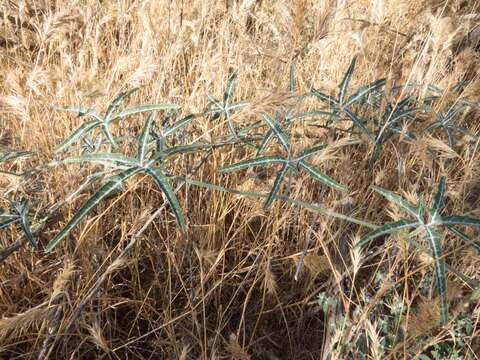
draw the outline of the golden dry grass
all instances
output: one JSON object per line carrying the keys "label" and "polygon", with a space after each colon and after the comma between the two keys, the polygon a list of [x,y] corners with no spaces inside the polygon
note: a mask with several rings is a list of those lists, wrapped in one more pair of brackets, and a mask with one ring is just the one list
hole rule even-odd
{"label": "golden dry grass", "polygon": [[[342,358],[343,347],[365,337],[367,358],[380,358],[379,312],[392,304],[376,305],[386,296],[403,300],[406,316],[399,325],[408,335],[383,354],[391,358],[412,358],[416,351],[427,348],[429,336],[440,341],[451,336],[451,325],[437,329],[428,311],[435,307],[434,286],[426,300],[419,292],[424,279],[433,276],[429,260],[410,245],[390,239],[375,260],[364,261],[365,254],[350,250],[350,244],[366,229],[278,201],[267,215],[260,209],[262,201],[188,186],[178,193],[188,221],[188,237],[180,236],[168,208],[151,224],[131,250],[119,260],[118,255],[163,200],[152,184],[135,177],[122,194],[103,203],[49,255],[26,246],[0,263],[0,358],[117,359],[313,359]],[[299,92],[307,91],[311,83],[334,92],[354,54],[359,56],[352,83],[357,86],[387,76],[389,85],[410,81],[433,83],[446,89],[464,76],[470,83],[465,92],[477,99],[480,91],[479,77],[480,5],[474,1],[450,0],[388,1],[232,0],[152,1],[37,0],[33,2],[6,0],[0,6],[0,144],[5,147],[36,151],[39,157],[14,163],[17,172],[56,158],[53,149],[79,124],[79,118],[53,110],[52,105],[80,105],[102,109],[122,90],[143,86],[128,100],[130,104],[162,102],[181,104],[185,114],[202,112],[207,102],[206,94],[221,95],[230,70],[239,69],[236,98],[252,100],[253,106],[234,115],[237,124],[253,122],[262,111],[271,111],[289,99],[286,93],[290,64],[296,60]],[[401,141],[387,142],[371,176],[366,167],[371,146],[339,148],[331,135],[299,126],[294,129],[305,146],[323,139],[333,148],[319,163],[329,175],[350,187],[348,197],[322,188],[307,178],[296,177],[291,196],[379,224],[401,215],[367,188],[373,183],[416,199],[419,193],[431,194],[441,174],[448,177],[448,210],[479,217],[479,144],[462,138],[458,149],[450,150],[442,137],[424,137],[413,146]],[[0,174],[0,191],[5,198],[13,193],[31,198],[40,219],[47,206],[60,202],[76,190],[92,169],[63,165],[47,169],[25,183],[15,176]],[[237,147],[215,151],[194,178],[246,190],[267,191],[274,172],[219,176],[215,169],[251,154]],[[480,281],[480,258],[449,236],[443,243],[451,266]],[[464,293],[459,295],[474,325],[472,335],[465,339],[464,356],[473,359],[480,351],[480,305],[466,301],[472,288],[448,275]],[[38,236],[44,247],[89,194],[91,189],[74,197]],[[192,126],[191,135],[208,141],[226,132],[226,124],[201,119]],[[338,299],[339,307],[325,315],[315,299],[323,291]],[[174,174],[185,174],[201,157],[186,156],[169,168]],[[139,130],[143,120],[139,116],[116,127],[117,134],[128,134]],[[480,131],[479,112],[470,112],[462,119],[474,133]],[[308,237],[309,245],[305,264],[295,282],[296,263]],[[20,234],[12,230],[0,232],[1,248],[13,243]],[[380,286],[373,281],[378,274],[384,279]],[[433,159],[427,147],[442,155]],[[419,336],[428,336],[420,346]]]}

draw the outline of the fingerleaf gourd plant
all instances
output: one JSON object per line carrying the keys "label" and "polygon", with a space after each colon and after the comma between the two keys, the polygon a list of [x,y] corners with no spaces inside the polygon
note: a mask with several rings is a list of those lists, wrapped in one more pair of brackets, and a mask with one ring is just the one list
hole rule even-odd
{"label": "fingerleaf gourd plant", "polygon": [[330,187],[340,191],[346,191],[347,187],[337,182],[319,170],[313,165],[305,160],[306,158],[324,150],[324,145],[315,146],[305,150],[300,154],[295,156],[291,154],[290,143],[289,137],[278,122],[272,117],[264,113],[264,119],[274,134],[281,147],[287,152],[287,156],[283,157],[278,155],[264,156],[260,156],[227,166],[220,169],[220,172],[225,173],[231,172],[255,166],[275,164],[281,164],[282,168],[278,171],[271,190],[264,204],[264,209],[269,209],[278,192],[286,174],[291,170],[296,171],[303,169],[311,176],[318,181],[325,184]]}
{"label": "fingerleaf gourd plant", "polygon": [[[106,183],[78,210],[72,218],[58,234],[51,240],[47,246],[47,251],[51,251],[95,206],[112,192],[117,189],[129,178],[136,174],[143,173],[151,176],[159,189],[163,192],[175,215],[178,224],[181,231],[185,231],[185,222],[183,214],[177,198],[172,189],[161,163],[157,165],[163,153],[153,152],[149,157],[149,140],[154,119],[154,114],[150,113],[146,119],[141,133],[137,142],[137,152],[136,157],[128,157],[121,154],[109,153],[95,153],[66,158],[63,162],[70,163],[80,163],[89,162],[112,165],[118,173],[110,177]],[[179,123],[175,123],[163,131],[163,135],[167,136],[182,127],[187,125],[192,118],[182,119]]]}
{"label": "fingerleaf gourd plant", "polygon": [[[333,179],[306,159],[326,150],[328,135],[334,133],[334,141],[346,139],[338,135],[348,133],[346,145],[355,145],[355,151],[366,151],[365,144],[373,146],[372,154],[366,158],[371,170],[381,154],[382,145],[393,136],[399,135],[408,140],[407,144],[418,140],[426,133],[441,129],[446,133],[449,147],[455,146],[455,134],[460,133],[478,136],[459,124],[459,115],[469,108],[478,107],[477,103],[460,95],[465,83],[461,82],[449,90],[458,95],[455,101],[442,104],[445,92],[434,85],[427,85],[427,96],[422,99],[419,95],[422,84],[392,85],[387,96],[385,89],[386,79],[380,79],[351,90],[350,85],[358,58],[354,57],[343,77],[334,96],[329,95],[319,88],[311,86],[309,91],[300,94],[296,86],[295,61],[291,63],[288,86],[289,100],[245,127],[235,126],[232,117],[233,112],[250,105],[249,101],[233,101],[238,72],[230,72],[221,100],[208,95],[206,110],[170,122],[170,118],[177,117],[180,106],[171,104],[148,104],[120,109],[123,103],[137,88],[123,92],[112,101],[103,116],[93,109],[76,106],[57,107],[60,111],[74,112],[87,119],[71,133],[56,149],[57,156],[77,142],[82,142],[78,155],[67,157],[53,163],[79,163],[81,167],[88,163],[104,165],[109,175],[102,186],[78,209],[67,223],[47,244],[46,250],[51,251],[101,202],[124,185],[128,179],[138,174],[148,175],[163,194],[175,217],[176,223],[182,233],[187,230],[182,208],[170,183],[180,179],[188,184],[213,190],[265,198],[264,209],[268,210],[277,199],[355,224],[372,229],[355,246],[359,247],[380,236],[404,230],[413,230],[408,238],[420,248],[413,238],[418,235],[427,241],[434,261],[438,292],[441,300],[441,323],[448,320],[446,293],[445,269],[452,270],[446,263],[442,250],[443,230],[448,231],[480,252],[480,244],[470,239],[460,228],[467,226],[480,228],[480,220],[466,215],[442,216],[447,178],[441,177],[432,206],[427,208],[422,199],[415,205],[388,190],[372,185],[372,189],[399,206],[406,216],[398,221],[388,223],[379,227],[367,221],[289,197],[290,183],[284,193],[281,188],[289,173],[302,173],[331,188],[344,193],[348,187]],[[166,169],[167,160],[176,155],[218,149],[226,146],[240,146],[253,151],[251,158],[218,168],[222,174],[259,166],[279,166],[269,193],[247,192],[169,174]],[[0,213],[0,230],[17,223],[33,247],[38,246],[29,225],[27,201],[10,202],[10,211]],[[314,141],[316,145],[297,151],[292,150],[293,124],[306,118],[312,118],[313,122],[322,121],[321,125],[305,121],[304,126],[316,125],[327,130],[320,141]],[[209,143],[202,140],[204,134],[192,136],[193,132],[181,132],[197,118],[225,120],[229,129],[227,133]],[[112,123],[143,112],[146,116],[140,133],[115,138]],[[136,155],[128,156],[116,150],[121,141],[135,139]],[[28,151],[13,151],[0,155],[0,166],[11,160],[34,154]],[[167,115],[161,125],[156,126],[154,115],[157,111],[165,111]],[[316,109],[306,100],[312,99],[326,106]],[[347,120],[348,129],[331,127],[334,123],[342,125]],[[269,147],[273,141],[277,142],[274,154]],[[359,140],[351,137],[358,132],[364,136]],[[4,173],[21,177],[25,174],[16,174],[0,169]],[[41,172],[50,165],[36,167]],[[173,140],[167,138],[174,134],[180,134]],[[186,139],[196,139],[188,144]],[[259,132],[252,135],[253,129]]]}
{"label": "fingerleaf gourd plant", "polygon": [[95,129],[99,128],[102,133],[113,147],[116,147],[116,142],[109,128],[111,122],[121,119],[134,114],[156,110],[175,110],[179,109],[179,106],[170,104],[149,104],[125,109],[117,113],[114,113],[124,100],[139,88],[135,88],[128,91],[123,92],[112,101],[108,107],[103,117],[98,114],[94,109],[88,109],[81,107],[56,107],[59,110],[78,113],[79,116],[84,116],[93,117],[93,119],[86,121],[69,135],[56,149],[57,152],[63,151],[78,140],[88,134],[92,133]]}
{"label": "fingerleaf gourd plant", "polygon": [[10,202],[11,213],[0,212],[0,229],[5,228],[11,225],[15,224],[19,226],[26,238],[35,249],[37,248],[37,243],[31,231],[28,216],[29,205],[27,200],[23,200],[19,202],[13,201]]}
{"label": "fingerleaf gourd plant", "polygon": [[[361,238],[355,246],[359,247],[380,236],[391,233],[413,228],[418,229],[412,234],[417,235],[422,234],[422,237],[428,241],[432,254],[434,262],[437,281],[437,287],[440,298],[440,317],[442,325],[447,322],[447,302],[445,272],[445,260],[442,254],[442,235],[438,232],[438,228],[442,226],[450,227],[458,225],[480,227],[480,219],[476,219],[468,216],[441,216],[444,205],[444,201],[446,185],[446,181],[445,177],[441,177],[439,182],[437,191],[432,206],[428,209],[421,199],[417,205],[412,204],[398,195],[388,190],[374,186],[371,188],[394,203],[412,218],[403,218],[397,221],[386,224],[370,232]],[[462,240],[466,240],[463,236]]]}

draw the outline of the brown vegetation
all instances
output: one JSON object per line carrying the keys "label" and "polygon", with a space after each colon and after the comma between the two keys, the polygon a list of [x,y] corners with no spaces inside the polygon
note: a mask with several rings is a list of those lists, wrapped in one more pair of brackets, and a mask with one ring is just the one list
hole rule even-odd
{"label": "brown vegetation", "polygon": [[[177,193],[187,220],[187,234],[179,233],[169,207],[164,208],[127,252],[122,251],[164,200],[151,181],[135,177],[125,186],[125,190],[101,204],[49,254],[41,250],[93,191],[91,187],[75,193],[94,168],[68,164],[49,167],[28,179],[0,173],[0,196],[13,194],[31,199],[38,220],[74,192],[74,198],[51,219],[38,235],[40,251],[25,245],[0,263],[0,358],[117,359],[323,359],[357,355],[346,346],[363,341],[366,358],[410,358],[440,342],[454,343],[453,321],[444,327],[436,327],[438,313],[434,285],[424,285],[434,275],[429,258],[397,234],[374,244],[385,244],[374,257],[350,246],[368,229],[277,200],[269,213],[262,211],[263,200],[188,186]],[[5,0],[0,7],[0,147],[35,151],[38,157],[17,160],[7,169],[21,172],[57,157],[53,150],[82,121],[71,114],[56,111],[52,105],[79,105],[103,110],[118,93],[137,86],[142,87],[128,99],[129,104],[178,103],[185,114],[204,111],[209,93],[221,97],[229,72],[239,69],[235,98],[252,100],[252,105],[233,114],[236,125],[254,122],[262,112],[271,112],[291,100],[287,92],[290,64],[296,62],[298,92],[307,91],[312,84],[334,93],[354,54],[359,56],[352,82],[355,87],[387,76],[387,88],[409,81],[449,88],[463,78],[469,82],[464,94],[479,100],[479,49],[480,3],[456,0],[341,1],[279,0],[111,1],[21,1]],[[291,197],[377,224],[398,219],[400,212],[367,188],[374,184],[394,191],[411,200],[421,194],[433,194],[440,175],[447,176],[447,209],[479,218],[480,161],[479,142],[462,136],[453,150],[442,135],[425,135],[412,145],[400,139],[386,142],[372,174],[367,168],[371,145],[352,151],[325,129],[299,126],[294,128],[299,148],[326,140],[329,150],[315,160],[330,176],[349,187],[347,195],[332,191],[304,176],[293,177]],[[274,177],[270,167],[220,176],[216,169],[254,155],[251,149],[231,146],[213,151],[193,178],[247,191],[268,192]],[[474,328],[464,339],[463,356],[474,359],[480,352],[480,307],[470,296],[473,287],[449,273],[449,282],[460,294],[448,297],[455,315],[466,312]],[[451,267],[473,279],[480,280],[480,258],[452,236],[446,236],[443,247]],[[395,298],[403,303],[403,319],[393,327],[407,334],[383,351],[380,339],[382,312],[394,306]],[[190,138],[208,141],[226,133],[227,123],[201,118],[191,126]],[[168,168],[173,174],[187,174],[206,153],[182,156]],[[144,121],[138,115],[114,128],[118,135],[137,133]],[[478,109],[464,114],[461,121],[475,134],[480,130]],[[0,250],[16,242],[21,233],[11,229],[0,232]],[[317,298],[323,292],[336,299],[338,305],[324,309]],[[305,260],[295,280],[299,258]],[[307,256],[301,258],[307,240]]]}

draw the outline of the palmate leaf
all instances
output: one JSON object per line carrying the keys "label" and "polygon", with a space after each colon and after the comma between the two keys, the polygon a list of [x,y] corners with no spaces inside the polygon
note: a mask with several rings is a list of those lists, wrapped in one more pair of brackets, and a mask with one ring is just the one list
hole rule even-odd
{"label": "palmate leaf", "polygon": [[351,95],[345,103],[344,106],[347,107],[360,100],[370,93],[376,90],[385,85],[386,81],[386,79],[379,79],[370,84],[360,87],[355,93]]}
{"label": "palmate leaf", "polygon": [[103,120],[100,116],[94,109],[88,108],[84,108],[80,106],[55,106],[54,109],[56,110],[77,113],[79,117],[87,116],[91,116],[97,120],[98,122],[102,122]]}
{"label": "palmate leaf", "polygon": [[281,157],[276,155],[266,156],[249,159],[224,167],[219,170],[222,173],[227,173],[247,168],[261,165],[265,165],[279,163],[286,163],[286,160]]}
{"label": "palmate leaf", "polygon": [[353,247],[360,247],[364,245],[371,240],[377,237],[387,234],[395,232],[400,230],[409,228],[421,225],[421,223],[417,220],[402,219],[395,222],[388,223],[370,232],[361,238]]}
{"label": "palmate leaf", "polygon": [[396,204],[401,208],[416,217],[420,216],[419,212],[419,208],[411,204],[405,200],[400,196],[390,191],[380,187],[374,186],[372,184],[371,188],[382,195],[383,196],[387,199],[394,202]]}
{"label": "palmate leaf", "polygon": [[25,236],[27,239],[36,250],[37,244],[31,231],[28,219],[28,205],[27,201],[23,201],[19,203],[17,202],[11,202],[12,211],[16,214],[10,214],[0,213],[0,229],[1,229],[13,224],[18,223]]}
{"label": "palmate leaf", "polygon": [[8,214],[1,214],[0,217],[0,229],[5,228],[12,224],[20,221],[21,219],[18,215]]}
{"label": "palmate leaf", "polygon": [[265,113],[263,117],[265,121],[269,126],[277,138],[284,149],[288,152],[290,151],[290,141],[288,136],[283,130],[279,122],[269,115]]}
{"label": "palmate leaf", "polygon": [[322,151],[326,148],[326,145],[322,144],[320,144],[307,149],[303,151],[303,153],[295,158],[296,161],[301,161],[308,157],[312,156]]}
{"label": "palmate leaf", "polygon": [[164,194],[174,213],[178,224],[182,232],[186,231],[185,230],[185,220],[180,206],[177,198],[166,177],[162,170],[158,168],[148,167],[144,170],[148,174],[154,179],[157,185],[161,190]]}
{"label": "palmate leaf", "polygon": [[139,89],[138,87],[126,91],[119,94],[111,103],[108,107],[104,117],[103,122],[107,124],[111,121],[113,113],[121,104],[125,98],[129,96],[134,92],[138,90]]}
{"label": "palmate leaf", "polygon": [[93,116],[96,120],[91,120],[84,123],[72,133],[57,147],[56,152],[62,151],[75,142],[94,129],[100,127],[102,132],[106,137],[112,146],[116,148],[116,141],[109,128],[109,124],[112,120],[124,118],[131,115],[143,112],[150,112],[156,110],[176,110],[180,108],[179,106],[170,104],[148,104],[126,109],[116,114],[114,112],[121,104],[123,100],[139,88],[135,88],[130,90],[123,92],[112,101],[108,107],[104,117],[99,116],[95,110],[81,107],[55,107],[59,110],[71,112],[76,112],[81,116]]}
{"label": "palmate leaf", "polygon": [[480,219],[473,218],[468,216],[464,216],[454,215],[455,216],[450,216],[442,217],[440,222],[439,223],[439,224],[444,225],[462,225],[469,226],[480,227]]}
{"label": "palmate leaf", "polygon": [[198,115],[191,114],[177,121],[171,125],[162,130],[162,134],[163,136],[167,136],[184,127],[193,121],[197,116]]}
{"label": "palmate leaf", "polygon": [[37,243],[31,231],[28,219],[26,215],[26,214],[21,217],[21,219],[20,226],[25,235],[25,236],[32,246],[36,249],[37,249]]}
{"label": "palmate leaf", "polygon": [[302,161],[299,162],[299,166],[306,170],[311,176],[315,179],[336,190],[344,192],[348,190],[346,186],[339,183],[334,180],[316,168],[311,164],[302,160]]}
{"label": "palmate leaf", "polygon": [[289,165],[285,163],[281,169],[277,174],[273,184],[273,186],[264,204],[264,209],[266,210],[270,208],[272,203],[279,191],[280,187],[285,175],[289,170]]}
{"label": "palmate leaf", "polygon": [[144,123],[144,125],[141,133],[138,140],[137,153],[137,157],[139,164],[143,164],[146,152],[147,152],[148,146],[148,140],[154,120],[154,115],[152,111],[147,117]]}
{"label": "palmate leaf", "polygon": [[5,153],[4,155],[0,156],[0,163],[3,162],[9,161],[22,157],[27,157],[35,154],[34,152],[30,151],[19,151],[16,150]]}
{"label": "palmate leaf", "polygon": [[223,100],[225,105],[226,104],[227,104],[231,97],[233,93],[235,85],[235,83],[238,73],[237,71],[233,71],[229,76],[227,82],[226,91],[225,89]]}
{"label": "palmate leaf", "polygon": [[357,127],[371,140],[373,141],[374,140],[372,135],[368,130],[363,123],[363,122],[358,116],[348,109],[344,107],[344,112],[347,116],[354,124]]}
{"label": "palmate leaf", "polygon": [[480,254],[480,242],[472,240],[469,236],[465,234],[451,225],[447,225],[448,230],[468,244],[472,246],[476,251],[479,256]]}
{"label": "palmate leaf", "polygon": [[218,114],[224,112],[224,105],[218,100],[207,94],[207,97],[209,101],[209,104],[213,104],[218,107],[217,108],[205,110],[205,114]]}
{"label": "palmate leaf", "polygon": [[106,163],[112,165],[135,166],[139,165],[137,159],[127,157],[121,154],[111,153],[105,153],[99,152],[97,153],[91,153],[78,156],[69,157],[62,160],[62,162],[67,163],[77,163],[90,162],[102,164]]}
{"label": "palmate leaf", "polygon": [[112,116],[111,120],[122,118],[139,113],[155,111],[156,110],[179,110],[180,106],[172,104],[145,104],[147,105],[143,105],[131,108],[128,108]]}
{"label": "palmate leaf", "polygon": [[426,226],[427,237],[426,237],[429,242],[432,252],[434,260],[436,276],[437,283],[437,287],[440,299],[440,312],[441,324],[445,324],[448,320],[448,304],[446,290],[445,267],[445,261],[442,255],[441,245],[440,243],[441,239],[441,235],[436,232],[432,227]]}
{"label": "palmate leaf", "polygon": [[339,91],[338,102],[343,105],[346,94],[349,83],[353,74],[353,73],[356,63],[357,56],[354,56],[342,80],[339,86]]}
{"label": "palmate leaf", "polygon": [[80,139],[83,135],[87,133],[95,127],[101,124],[102,123],[97,120],[92,120],[85,122],[81,125],[74,131],[59,145],[57,147],[54,152],[62,152],[68,147]]}
{"label": "palmate leaf", "polygon": [[[330,112],[318,110],[314,110],[312,111],[306,112],[293,115],[286,115],[284,124],[286,127],[290,125],[295,121],[300,120],[306,117],[311,117],[324,115],[333,116],[337,116]],[[259,146],[257,152],[257,156],[264,152],[270,141],[271,141],[275,134],[273,130],[269,129],[265,134],[260,145]]]}
{"label": "palmate leaf", "polygon": [[143,170],[142,168],[137,167],[133,168],[130,168],[122,172],[115,176],[111,177],[109,181],[98,190],[97,190],[95,194],[90,197],[74,215],[72,218],[56,236],[47,244],[46,251],[50,252],[63,238],[67,236],[72,229],[84,218],[93,208],[113,191],[122,185],[125,180]]}
{"label": "palmate leaf", "polygon": [[430,210],[430,215],[432,219],[432,222],[436,222],[440,217],[440,214],[443,208],[444,203],[444,199],[446,187],[446,180],[444,176],[443,175],[440,179],[438,186],[437,192],[435,196],[433,207]]}

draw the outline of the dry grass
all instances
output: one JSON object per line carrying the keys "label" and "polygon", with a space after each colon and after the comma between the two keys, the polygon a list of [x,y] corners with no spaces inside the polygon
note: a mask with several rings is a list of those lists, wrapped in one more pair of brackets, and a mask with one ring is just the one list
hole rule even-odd
{"label": "dry grass", "polygon": [[[156,219],[122,260],[116,257],[163,200],[151,183],[135,178],[121,195],[103,204],[49,255],[25,246],[0,263],[0,358],[217,359],[313,359],[342,358],[342,348],[363,338],[367,358],[411,358],[418,350],[449,339],[451,327],[435,328],[430,305],[435,299],[433,285],[426,299],[419,289],[432,275],[432,268],[413,246],[390,239],[375,260],[362,261],[363,254],[348,249],[354,238],[364,233],[365,229],[322,215],[314,218],[309,211],[278,201],[267,215],[258,200],[190,187],[180,190],[179,197],[188,219],[188,237],[180,236],[168,208]],[[120,1],[5,1],[0,7],[0,145],[37,152],[40,164],[55,158],[53,150],[78,123],[77,117],[55,111],[51,106],[76,104],[103,109],[118,92],[137,86],[143,87],[128,100],[133,104],[163,102],[182,104],[186,113],[199,113],[206,107],[206,93],[220,96],[231,68],[240,70],[235,97],[252,100],[255,105],[234,115],[238,124],[254,121],[262,111],[270,111],[288,99],[286,93],[290,63],[296,60],[299,91],[307,91],[311,83],[334,92],[353,55],[360,55],[352,82],[357,86],[387,75],[389,87],[395,82],[416,81],[446,88],[465,76],[470,83],[466,91],[478,99],[480,5],[474,1],[445,0],[351,1],[268,0]],[[322,202],[322,206],[379,224],[391,219],[384,211],[386,203],[367,189],[372,183],[414,197],[418,191],[430,194],[440,175],[448,176],[448,209],[479,217],[479,145],[464,139],[454,152],[439,138],[425,137],[412,147],[401,141],[387,142],[371,176],[367,169],[369,147],[339,147],[325,131],[310,132],[300,126],[294,129],[309,146],[320,137],[328,140],[332,149],[322,161],[323,170],[351,188],[347,199],[332,191],[320,191],[319,184],[298,176],[293,183],[292,197],[311,202]],[[68,197],[84,180],[90,169],[64,165],[50,168],[26,182],[14,176],[0,174],[1,194],[19,194],[32,200],[39,211]],[[251,154],[234,147],[215,151],[195,177],[202,180],[262,192],[270,187],[271,173],[234,174],[220,178],[215,169]],[[402,300],[406,318],[396,325],[407,333],[381,356],[380,318],[394,299]],[[479,258],[448,236],[444,243],[450,266],[480,281]],[[479,305],[466,300],[472,289],[464,282],[456,286],[465,292],[462,301],[474,327],[471,335],[464,338],[463,356],[474,359],[480,351]],[[86,198],[85,193],[76,196],[38,236],[43,247]],[[226,132],[226,124],[199,120],[191,130],[205,141]],[[325,314],[315,299],[323,291],[338,299],[339,306]],[[188,156],[172,165],[171,172],[183,175],[201,158]],[[141,128],[140,116],[115,128],[118,134],[128,134]],[[295,282],[296,262],[308,237],[309,243],[305,264]],[[472,131],[480,130],[478,112],[471,112],[463,119]],[[12,230],[0,232],[1,248],[15,241],[19,234]],[[29,168],[33,160],[19,160],[13,165],[18,172]],[[441,156],[433,159],[426,147],[434,148]],[[394,219],[399,209],[388,209]],[[104,282],[96,288],[96,281],[103,276]]]}

